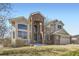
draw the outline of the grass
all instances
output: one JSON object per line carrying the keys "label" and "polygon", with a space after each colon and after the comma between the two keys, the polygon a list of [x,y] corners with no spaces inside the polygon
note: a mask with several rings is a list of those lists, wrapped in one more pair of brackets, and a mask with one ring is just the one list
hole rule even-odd
{"label": "grass", "polygon": [[0,55],[5,55],[12,56],[10,55],[19,56],[79,56],[79,45],[75,45],[71,44],[73,45],[55,45],[41,46],[29,46],[16,48],[0,48]]}

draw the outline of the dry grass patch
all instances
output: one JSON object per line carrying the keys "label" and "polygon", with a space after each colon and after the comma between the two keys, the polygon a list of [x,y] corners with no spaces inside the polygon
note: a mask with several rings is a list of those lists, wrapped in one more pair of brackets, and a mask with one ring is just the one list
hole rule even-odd
{"label": "dry grass patch", "polygon": [[16,48],[1,48],[0,51],[0,55],[22,55],[20,56],[24,55],[23,56],[25,55],[28,56],[26,55],[31,56],[59,56],[64,55],[62,56],[71,55],[75,55],[73,56],[78,55],[79,55],[79,49],[78,45],[50,45],[46,46],[29,46]]}

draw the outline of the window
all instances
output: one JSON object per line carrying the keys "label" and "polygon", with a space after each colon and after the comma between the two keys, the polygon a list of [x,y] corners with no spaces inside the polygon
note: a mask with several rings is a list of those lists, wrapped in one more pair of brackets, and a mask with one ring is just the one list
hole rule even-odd
{"label": "window", "polygon": [[34,32],[37,32],[37,25],[34,25]]}
{"label": "window", "polygon": [[60,25],[58,25],[58,28],[61,29],[63,27]]}
{"label": "window", "polygon": [[18,37],[20,37],[24,39],[27,39],[27,32],[23,31],[18,31]]}
{"label": "window", "polygon": [[25,29],[26,30],[27,29],[27,25],[23,24],[18,24],[18,29]]}

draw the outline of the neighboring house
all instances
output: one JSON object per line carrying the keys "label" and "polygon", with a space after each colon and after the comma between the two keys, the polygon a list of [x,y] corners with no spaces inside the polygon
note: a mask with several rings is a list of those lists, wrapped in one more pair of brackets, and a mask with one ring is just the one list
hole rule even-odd
{"label": "neighboring house", "polygon": [[46,27],[47,30],[46,31],[47,42],[48,41],[47,43],[50,44],[70,44],[71,36],[70,36],[68,32],[67,34],[67,31],[63,28],[64,24],[63,25],[62,21],[58,21],[57,19],[49,22],[48,23]]}
{"label": "neighboring house", "polygon": [[37,43],[42,44],[46,44],[45,40],[47,40],[47,43],[52,44],[69,44],[70,42],[70,36],[65,30],[64,28],[63,30],[64,23],[63,25],[62,21],[55,20],[50,22],[47,22],[49,23],[45,26],[44,27],[44,22],[45,18],[41,13],[37,12],[36,13],[32,13],[29,17],[28,19],[27,19],[23,17],[20,17],[14,18],[9,22],[11,23],[13,28],[12,31],[11,37],[12,39],[12,43],[15,44],[16,44],[16,40],[18,39],[21,40],[25,40],[23,41],[27,44],[33,44]]}
{"label": "neighboring house", "polygon": [[76,35],[72,36],[72,38],[71,43],[74,44],[79,44],[79,35]]}

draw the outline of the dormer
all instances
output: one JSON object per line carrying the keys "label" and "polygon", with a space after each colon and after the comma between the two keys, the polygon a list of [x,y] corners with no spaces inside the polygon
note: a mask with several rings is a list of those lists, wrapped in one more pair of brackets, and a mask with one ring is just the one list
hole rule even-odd
{"label": "dormer", "polygon": [[64,23],[63,25],[62,21],[55,20],[54,25],[55,23],[55,27],[56,29],[54,30],[58,30],[63,29]]}
{"label": "dormer", "polygon": [[55,20],[48,22],[47,27],[47,29],[48,27],[50,31],[53,32],[57,31],[58,30],[63,29],[64,23],[63,25],[62,21],[60,21],[56,19]]}

